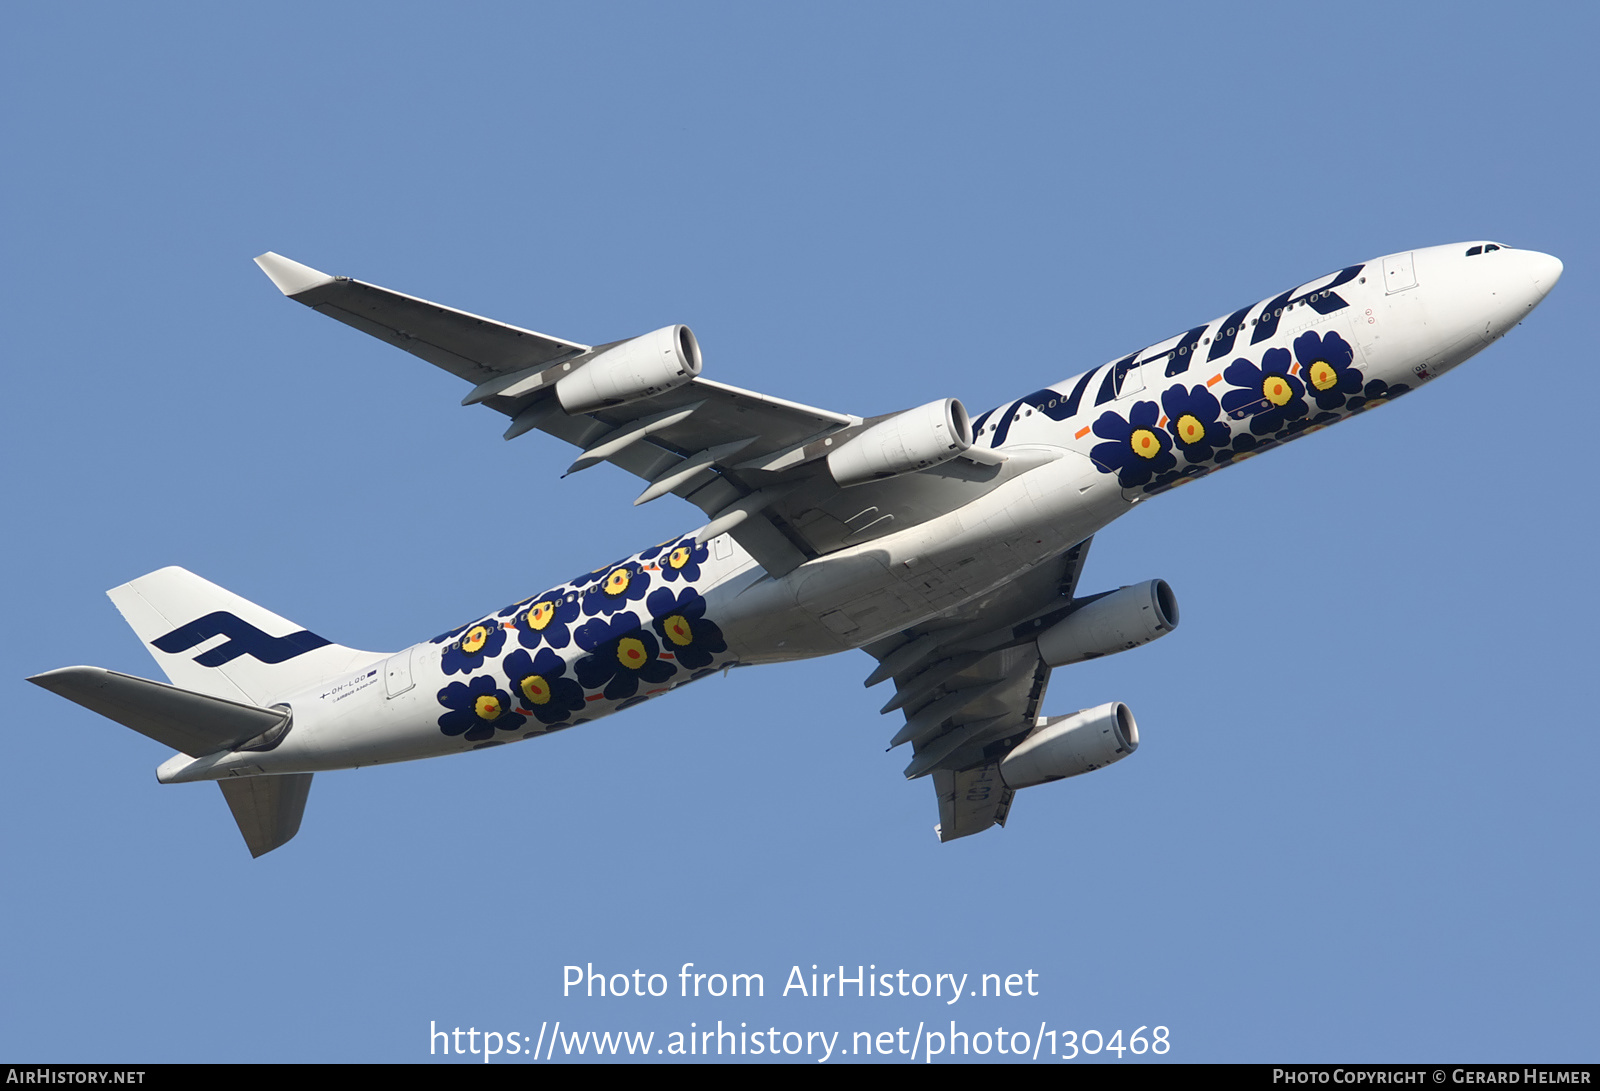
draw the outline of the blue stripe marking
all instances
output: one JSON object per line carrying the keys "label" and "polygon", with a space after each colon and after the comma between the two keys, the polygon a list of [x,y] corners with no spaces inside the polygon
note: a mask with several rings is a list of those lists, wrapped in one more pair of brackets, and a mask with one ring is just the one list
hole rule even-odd
{"label": "blue stripe marking", "polygon": [[196,657],[194,661],[202,666],[217,667],[247,653],[265,664],[278,664],[331,643],[326,639],[305,630],[274,638],[228,611],[217,611],[187,623],[149,642],[158,649],[169,654],[183,652],[214,636],[227,635],[228,641]]}
{"label": "blue stripe marking", "polygon": [[990,443],[992,447],[997,447],[1003,443],[1015,418],[1016,412],[1025,403],[1026,399],[1018,399],[1004,413],[997,427],[994,440]]}
{"label": "blue stripe marking", "polygon": [[1236,337],[1243,327],[1243,322],[1253,305],[1242,308],[1230,315],[1221,323],[1215,336],[1208,357],[1208,362],[1216,360],[1232,351]]}
{"label": "blue stripe marking", "polygon": [[1076,415],[1082,402],[1083,397],[1090,382],[1097,369],[1093,369],[1083,375],[1069,396],[1065,405],[1064,418],[1069,418]]}
{"label": "blue stripe marking", "polygon": [[1251,337],[1251,345],[1256,344],[1274,335],[1281,320],[1282,311],[1287,304],[1292,293],[1292,289],[1268,301],[1263,308]]}

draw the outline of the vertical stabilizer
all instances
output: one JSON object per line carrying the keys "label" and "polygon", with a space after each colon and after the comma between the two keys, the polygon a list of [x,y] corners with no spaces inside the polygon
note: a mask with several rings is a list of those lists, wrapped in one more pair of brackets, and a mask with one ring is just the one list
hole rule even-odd
{"label": "vertical stabilizer", "polygon": [[250,704],[266,705],[306,686],[379,660],[383,656],[339,646],[182,568],[167,567],[110,590],[108,595],[171,681],[179,687]]}

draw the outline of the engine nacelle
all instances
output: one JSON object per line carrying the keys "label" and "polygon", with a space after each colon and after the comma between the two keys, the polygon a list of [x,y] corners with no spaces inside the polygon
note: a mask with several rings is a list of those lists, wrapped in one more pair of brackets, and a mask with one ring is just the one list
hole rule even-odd
{"label": "engine nacelle", "polygon": [[1092,771],[1119,760],[1136,750],[1139,744],[1137,725],[1128,707],[1120,702],[1112,702],[1066,716],[1048,718],[1000,762],[1000,774],[1006,785],[1013,789],[1020,789]]}
{"label": "engine nacelle", "polygon": [[694,336],[686,325],[672,325],[629,340],[610,348],[584,363],[575,371],[557,381],[555,391],[563,410],[569,414],[580,414],[653,396],[687,383],[700,373],[702,365],[700,349]]}
{"label": "engine nacelle", "polygon": [[869,428],[850,439],[828,455],[828,468],[838,484],[848,486],[918,471],[954,459],[972,446],[973,438],[969,417],[962,403],[955,398],[948,398],[900,413]]}
{"label": "engine nacelle", "polygon": [[1169,633],[1176,627],[1179,615],[1175,595],[1165,581],[1157,579],[1123,588],[1090,602],[1039,635],[1037,642],[1041,657],[1050,667],[1058,667],[1141,646]]}

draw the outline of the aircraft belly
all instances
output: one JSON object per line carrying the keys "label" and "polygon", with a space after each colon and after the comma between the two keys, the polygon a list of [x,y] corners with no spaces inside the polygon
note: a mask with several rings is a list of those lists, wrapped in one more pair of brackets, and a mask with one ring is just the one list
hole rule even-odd
{"label": "aircraft belly", "polygon": [[742,662],[805,657],[858,647],[957,608],[1082,541],[1129,507],[1086,459],[1057,450],[1061,455],[961,508],[914,527],[809,562],[761,592],[736,601],[729,617],[730,643],[739,643]]}

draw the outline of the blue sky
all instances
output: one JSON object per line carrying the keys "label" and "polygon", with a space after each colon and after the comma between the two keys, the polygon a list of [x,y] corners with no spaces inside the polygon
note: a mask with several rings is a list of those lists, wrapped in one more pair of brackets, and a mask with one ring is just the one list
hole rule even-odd
{"label": "blue sky", "polygon": [[[1165,1025],[1177,1060],[1593,1060],[1596,944],[1593,490],[1587,479],[1592,344],[1579,328],[1595,290],[1593,13],[1573,4],[1080,9],[1061,5],[436,6],[289,4],[247,12],[199,5],[37,6],[11,13],[4,49],[8,500],[3,835],[1,1054],[20,1061],[427,1060],[429,1023],[530,1034],[558,1018],[570,1029],[688,1030],[688,1023],[875,1032],[923,1023],[1103,1031]],[[563,337],[599,343],[682,321],[696,329],[711,378],[865,416],[955,395],[977,412],[1335,268],[1397,250],[1479,237],[1549,251],[1566,261],[1564,282],[1523,326],[1447,379],[1399,403],[1142,507],[1096,538],[1085,590],[1165,577],[1181,598],[1183,627],[1156,646],[1054,674],[1047,712],[1126,700],[1142,725],[1139,754],[1110,770],[1019,794],[1009,829],[939,846],[932,788],[903,782],[865,654],[740,672],[547,741],[432,762],[318,776],[299,838],[252,862],[215,787],[156,785],[160,746],[25,684],[22,676],[76,662],[157,673],[102,591],[165,564],[181,564],[342,644],[391,650],[695,525],[697,512],[674,500],[630,508],[638,483],[607,466],[561,481],[570,453],[542,435],[503,444],[492,413],[459,407],[460,381],[283,300],[248,260],[264,250]],[[1036,971],[1040,996],[964,1002],[780,997],[791,965],[973,974]],[[766,975],[763,1000],[562,998],[563,965],[675,974],[683,964]]]}

